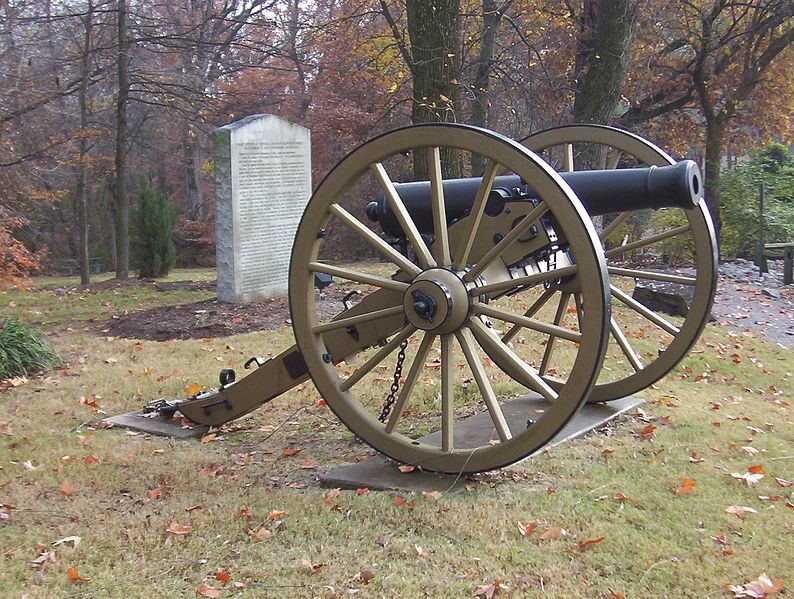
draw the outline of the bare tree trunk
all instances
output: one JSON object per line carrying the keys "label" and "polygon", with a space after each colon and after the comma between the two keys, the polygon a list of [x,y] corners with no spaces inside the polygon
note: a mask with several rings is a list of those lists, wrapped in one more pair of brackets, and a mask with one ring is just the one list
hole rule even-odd
{"label": "bare tree trunk", "polygon": [[726,124],[719,119],[708,115],[706,121],[706,136],[704,186],[704,196],[717,229],[717,239],[722,226],[720,204],[720,185],[721,165],[725,142],[724,136]]}
{"label": "bare tree trunk", "polygon": [[86,13],[83,19],[84,31],[84,42],[81,60],[81,81],[79,95],[79,103],[81,136],[79,142],[79,157],[78,176],[76,188],[78,231],[79,229],[78,256],[79,260],[81,284],[86,287],[90,282],[90,275],[88,245],[87,181],[87,163],[88,146],[85,134],[88,123],[88,115],[87,98],[92,37],[93,0],[88,0]]}
{"label": "bare tree trunk", "polygon": [[[459,98],[457,80],[460,75],[460,0],[406,0],[408,29],[411,46],[411,69],[413,80],[412,123],[455,122],[455,108]],[[457,153],[444,149],[441,155],[444,177],[460,177],[461,167]],[[427,169],[423,151],[414,154],[414,173],[417,179],[427,179]]]}
{"label": "bare tree trunk", "polygon": [[[636,0],[585,0],[582,14],[576,59],[577,67],[576,93],[574,104],[574,121],[578,123],[609,124],[614,116],[626,74],[628,56],[637,9]],[[577,169],[605,168],[606,160],[606,147],[589,144],[580,150],[576,165]]]}
{"label": "bare tree trunk", "polygon": [[[497,28],[503,16],[506,4],[501,8],[497,6],[496,0],[482,0],[482,10],[483,30],[474,81],[473,80],[474,101],[472,107],[472,125],[487,128],[490,114],[490,78],[494,56],[496,33]],[[471,158],[471,171],[473,176],[482,175],[486,161],[482,155],[474,154]]]}
{"label": "bare tree trunk", "polygon": [[117,0],[118,18],[117,22],[118,52],[117,57],[118,91],[116,106],[115,176],[114,192],[115,196],[116,278],[121,279],[127,278],[129,273],[129,204],[126,192],[127,131],[127,105],[129,96],[128,51],[127,28],[127,11],[126,0]]}
{"label": "bare tree trunk", "polygon": [[199,218],[205,215],[201,182],[201,171],[202,155],[201,144],[196,131],[192,124],[186,122],[183,132],[183,162],[185,173],[185,186],[189,218]]}

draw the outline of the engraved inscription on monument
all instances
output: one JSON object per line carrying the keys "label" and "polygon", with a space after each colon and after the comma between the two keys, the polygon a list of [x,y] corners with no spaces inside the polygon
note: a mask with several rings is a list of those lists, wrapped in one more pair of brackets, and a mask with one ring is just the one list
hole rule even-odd
{"label": "engraved inscription on monument", "polygon": [[270,115],[256,115],[218,129],[215,134],[216,198],[218,295],[221,300],[238,302],[255,301],[286,293],[291,247],[300,218],[311,194],[310,137],[308,130]]}

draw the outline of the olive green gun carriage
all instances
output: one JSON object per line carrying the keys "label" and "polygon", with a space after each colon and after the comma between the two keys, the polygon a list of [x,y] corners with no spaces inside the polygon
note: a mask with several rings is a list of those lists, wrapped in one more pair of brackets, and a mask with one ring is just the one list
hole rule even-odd
{"label": "olive green gun carriage", "polygon": [[[511,464],[542,448],[587,402],[605,402],[627,396],[654,384],[684,357],[705,326],[715,290],[716,242],[697,167],[691,160],[678,163],[654,145],[631,133],[603,126],[566,126],[531,135],[520,143],[490,131],[462,125],[434,124],[406,127],[378,136],[350,153],[324,178],[310,199],[296,233],[289,272],[289,303],[296,344],[272,359],[250,358],[255,371],[237,381],[233,371],[222,371],[220,388],[182,401],[152,401],[147,408],[168,415],[178,411],[195,423],[217,426],[244,415],[310,378],[329,407],[355,435],[394,460],[439,472],[478,472]],[[639,280],[690,287],[693,292],[686,317],[673,319],[632,298],[632,285]],[[317,272],[335,277],[338,288],[351,291],[335,316],[323,319],[313,283]],[[456,433],[456,423],[478,412],[487,412],[493,424],[493,436],[486,444]],[[541,408],[508,421],[502,407],[528,390],[544,400]],[[602,146],[607,170],[575,172],[577,153],[584,147]],[[658,258],[673,247],[687,267],[686,275],[644,265],[641,258]],[[427,180],[399,184],[413,175],[412,160],[425,161]],[[357,262],[362,246],[369,246],[385,262]],[[479,177],[465,175],[473,155],[484,167]],[[463,177],[444,177],[452,160]],[[365,224],[377,219],[380,233]],[[648,220],[650,209],[662,217]]]}

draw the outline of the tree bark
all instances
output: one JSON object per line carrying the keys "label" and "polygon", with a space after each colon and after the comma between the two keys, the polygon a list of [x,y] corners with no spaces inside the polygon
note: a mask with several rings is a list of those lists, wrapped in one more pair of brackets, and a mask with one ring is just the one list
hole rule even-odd
{"label": "tree bark", "polygon": [[185,188],[189,216],[194,219],[203,217],[206,212],[204,206],[201,173],[200,169],[203,157],[199,134],[191,123],[186,123],[183,128],[183,161],[185,176]]}
{"label": "tree bark", "polygon": [[[482,12],[483,30],[477,62],[477,66],[473,83],[474,101],[472,107],[472,125],[488,128],[491,102],[489,98],[490,90],[490,78],[494,57],[494,53],[497,28],[503,16],[506,5],[500,8],[494,0],[482,0]],[[484,170],[486,161],[482,155],[474,154],[471,158],[471,176],[481,176]]]}
{"label": "tree bark", "polygon": [[126,0],[117,0],[117,41],[118,45],[117,62],[118,90],[116,105],[115,173],[114,198],[115,202],[116,256],[116,279],[127,279],[129,272],[129,206],[126,190],[127,132],[127,107],[129,95],[127,20],[127,11]]}
{"label": "tree bark", "polygon": [[[581,123],[609,124],[614,116],[626,74],[633,28],[637,12],[637,0],[585,0],[581,18],[576,60],[577,74],[574,107],[574,122]],[[576,169],[604,168],[606,161],[606,147],[589,144],[580,149],[576,161]]]}
{"label": "tree bark", "polygon": [[[460,74],[460,0],[407,0],[406,6],[408,29],[411,48],[411,59],[410,68],[413,80],[412,123],[455,122],[455,109],[459,99],[457,80]],[[444,177],[458,177],[462,174],[458,153],[442,147],[441,158]],[[417,179],[427,179],[427,167],[423,151],[417,151],[414,155],[414,174]]]}
{"label": "tree bark", "polygon": [[78,98],[79,102],[81,135],[79,141],[79,154],[78,175],[75,193],[79,236],[78,247],[78,255],[80,271],[81,285],[85,286],[90,284],[90,275],[88,245],[87,183],[87,169],[88,145],[86,137],[86,130],[88,123],[88,111],[87,98],[92,37],[93,0],[88,0],[86,13],[83,19],[84,31],[83,49],[81,59],[81,82]]}
{"label": "tree bark", "polygon": [[725,122],[718,118],[706,116],[706,135],[704,189],[704,196],[715,225],[718,239],[722,224],[720,206],[720,184],[721,166],[725,143]]}

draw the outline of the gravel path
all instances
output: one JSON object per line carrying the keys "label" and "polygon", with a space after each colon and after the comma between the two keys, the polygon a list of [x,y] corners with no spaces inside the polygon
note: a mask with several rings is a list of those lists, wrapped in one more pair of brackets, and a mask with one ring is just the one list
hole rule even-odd
{"label": "gravel path", "polygon": [[783,285],[782,261],[769,261],[769,273],[760,275],[757,267],[751,262],[740,259],[733,262],[720,265],[720,273],[717,293],[712,311],[713,315],[719,324],[761,337],[794,350],[794,285]]}

